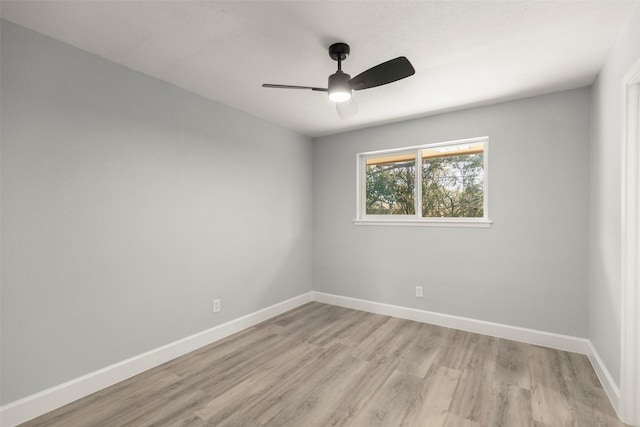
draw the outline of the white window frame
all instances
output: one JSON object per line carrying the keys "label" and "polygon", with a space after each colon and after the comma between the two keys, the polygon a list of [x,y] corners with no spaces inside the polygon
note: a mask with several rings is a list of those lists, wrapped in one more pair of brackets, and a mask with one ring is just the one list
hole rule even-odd
{"label": "white window frame", "polygon": [[[488,195],[489,191],[489,137],[481,137],[428,144],[408,147],[359,153],[357,159],[356,219],[352,222],[356,225],[385,225],[418,226],[461,227],[490,227],[492,223],[489,219]],[[422,207],[422,179],[416,179],[421,176],[422,150],[427,149],[475,143],[482,142],[484,146],[483,159],[483,218],[462,217],[458,218],[425,218],[421,217]],[[366,159],[390,155],[400,155],[402,154],[416,154],[416,176],[414,194],[416,202],[416,211],[414,215],[372,215],[366,213]]]}

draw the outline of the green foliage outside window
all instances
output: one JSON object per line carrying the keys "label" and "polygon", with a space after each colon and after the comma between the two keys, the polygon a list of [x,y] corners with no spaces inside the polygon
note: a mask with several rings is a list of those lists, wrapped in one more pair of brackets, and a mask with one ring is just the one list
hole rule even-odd
{"label": "green foliage outside window", "polygon": [[367,196],[366,209],[367,214],[381,215],[388,214],[392,214],[411,215],[415,214],[414,187],[415,189],[415,160],[409,161],[395,162],[387,164],[381,164],[367,165],[366,180],[366,192]]}
{"label": "green foliage outside window", "polygon": [[[483,218],[483,186],[484,174],[482,153],[460,155],[447,155],[424,158],[421,166],[422,192],[422,217],[429,218],[460,217]],[[367,164],[366,169],[366,214],[371,215],[415,215],[415,191],[416,163],[414,159],[380,163]]]}
{"label": "green foliage outside window", "polygon": [[425,159],[422,168],[422,217],[483,217],[483,153],[466,155]]}

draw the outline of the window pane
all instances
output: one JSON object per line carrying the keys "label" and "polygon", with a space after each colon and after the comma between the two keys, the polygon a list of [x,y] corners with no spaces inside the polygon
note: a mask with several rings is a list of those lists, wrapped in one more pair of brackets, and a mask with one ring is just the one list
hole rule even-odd
{"label": "window pane", "polygon": [[428,218],[455,217],[470,217],[483,218],[484,180],[484,170],[483,163],[484,143],[475,143],[463,145],[439,147],[422,150],[422,216]]}
{"label": "window pane", "polygon": [[415,199],[414,201],[416,154],[406,154],[366,159],[366,214],[373,215],[415,215]]}

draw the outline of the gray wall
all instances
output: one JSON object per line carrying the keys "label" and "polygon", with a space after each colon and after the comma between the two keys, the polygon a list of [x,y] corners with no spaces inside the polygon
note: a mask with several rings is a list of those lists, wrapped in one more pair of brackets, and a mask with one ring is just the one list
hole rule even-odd
{"label": "gray wall", "polygon": [[[314,143],[314,290],[363,299],[581,337],[587,336],[587,283],[589,184],[589,134],[590,90],[586,88],[371,128],[318,139]],[[490,228],[460,228],[357,226],[352,223],[356,208],[356,156],[358,152],[438,142],[480,136],[490,137],[489,194],[489,213],[494,225]],[[424,299],[414,297],[415,285],[424,286]]]}
{"label": "gray wall", "polygon": [[[2,355],[2,403],[6,403],[311,290],[312,140],[3,21],[1,26],[2,144]],[[212,299],[221,297],[223,311],[212,315]]]}
{"label": "gray wall", "polygon": [[619,384],[620,375],[621,321],[620,304],[621,298],[621,183],[622,105],[622,81],[626,73],[640,57],[640,9],[638,7],[618,39],[617,43],[593,85],[592,113],[591,172],[591,204],[589,268],[589,337],[598,353],[614,379]]}

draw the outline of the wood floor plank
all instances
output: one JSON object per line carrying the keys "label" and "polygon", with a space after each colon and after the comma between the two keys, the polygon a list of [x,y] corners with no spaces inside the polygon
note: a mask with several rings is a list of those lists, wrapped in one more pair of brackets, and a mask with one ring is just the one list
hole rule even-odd
{"label": "wood floor plank", "polygon": [[481,427],[477,422],[472,421],[451,413],[447,413],[447,416],[443,425],[443,427]]}
{"label": "wood floor plank", "polygon": [[534,423],[532,412],[531,390],[521,388],[516,385],[511,385],[505,382],[500,383],[496,383],[495,393],[493,397],[492,410],[490,411],[488,425],[496,427],[508,427],[512,426],[527,427],[533,427]]}
{"label": "wood floor plank", "polygon": [[286,325],[282,325],[281,335],[285,335],[295,340],[302,340],[309,341],[319,334],[321,334],[332,328],[340,320],[338,313],[343,308],[327,305],[325,305],[318,310],[311,310],[307,316],[298,317],[293,321],[288,322]]}
{"label": "wood floor plank", "polygon": [[555,350],[531,346],[529,364],[532,380],[531,390],[532,394],[532,415],[535,421],[552,425],[577,426],[577,420],[570,404],[566,382],[561,372],[558,356]]}
{"label": "wood floor plank", "polygon": [[531,388],[531,380],[528,367],[529,359],[529,351],[530,345],[509,340],[502,339],[498,341],[498,351],[496,359],[496,364],[495,381],[499,383],[504,383],[510,385],[514,385],[520,388],[530,390]]}
{"label": "wood floor plank", "polygon": [[575,412],[576,416],[580,423],[586,423],[585,419],[595,420],[602,425],[610,425],[617,417],[613,408],[609,403],[605,392],[600,384],[594,371],[587,357],[579,354],[566,352],[558,352],[558,356],[560,361],[560,369],[564,377],[567,378],[567,387],[569,399],[574,402],[577,408]]}
{"label": "wood floor plank", "polygon": [[[179,362],[175,362],[166,366],[167,369],[173,373],[184,378],[194,376],[198,376],[203,372],[208,372],[211,376],[216,375],[215,368],[219,371],[224,371],[227,366],[234,365],[243,361],[249,360],[260,352],[277,346],[286,340],[282,335],[260,329],[256,329],[253,334],[247,336],[240,340],[222,344],[219,346],[214,346],[203,352],[199,352],[195,354],[189,354],[181,357]],[[212,353],[216,354],[215,358],[210,357]],[[251,340],[252,335],[254,339]]]}
{"label": "wood floor plank", "polygon": [[172,387],[180,379],[173,374],[163,371],[150,370],[141,374],[64,406],[48,414],[37,418],[27,423],[30,427],[63,427],[73,425],[82,425],[89,419],[97,425],[103,424],[131,406],[142,403],[149,398],[154,399],[166,388]]}
{"label": "wood floor plank", "polygon": [[443,342],[442,348],[439,352],[438,356],[434,362],[439,365],[462,371],[466,367],[473,356],[473,352],[475,349],[474,345],[479,336],[469,332],[453,329],[449,329]]}
{"label": "wood floor plank", "polygon": [[206,427],[209,425],[196,415],[191,415],[191,416],[181,419],[175,421],[167,424],[162,427]]}
{"label": "wood floor plank", "polygon": [[308,379],[312,387],[298,386],[298,391],[288,403],[285,409],[279,412],[266,423],[283,427],[289,426],[294,427],[299,426],[300,420],[316,420],[321,418],[323,414],[334,411],[339,407],[341,400],[346,397],[345,392],[354,379],[362,375],[369,367],[370,363],[350,357],[345,357],[331,362],[327,367]]}
{"label": "wood floor plank", "polygon": [[343,344],[348,344],[354,342],[354,336],[365,326],[369,325],[368,321],[374,316],[369,313],[361,311],[354,311],[344,316],[345,320],[341,321],[340,325],[335,327],[330,331],[328,331],[320,337],[317,337],[313,343],[317,345],[324,346],[334,342],[339,342]]}
{"label": "wood floor plank", "polygon": [[403,348],[394,347],[393,343],[399,344],[403,339],[399,335],[405,321],[396,318],[388,317],[386,321],[373,331],[364,339],[355,345],[353,352],[354,357],[364,360],[373,360],[373,358],[382,355],[389,355],[394,350],[407,351]]}
{"label": "wood floor plank", "polygon": [[399,420],[405,419],[407,413],[414,401],[422,384],[423,379],[399,371],[395,371],[374,395],[362,410],[349,425],[355,427],[387,426],[397,424]]}
{"label": "wood floor plank", "polygon": [[448,409],[450,406],[461,375],[460,371],[436,365],[431,365],[426,377],[417,393],[416,400],[416,404],[410,407],[402,421],[402,425],[415,427],[432,426],[440,426],[445,424],[448,414]]}
{"label": "wood floor plank", "polygon": [[[373,332],[378,330],[381,326],[389,320],[389,317],[370,313],[366,313],[366,315],[362,317],[360,323],[341,334],[336,337],[336,341],[349,346],[354,347],[370,336]],[[360,312],[354,311],[355,314]]]}
{"label": "wood floor plank", "polygon": [[219,395],[200,407],[195,413],[200,418],[214,425],[218,425],[234,414],[241,413],[248,407],[268,393],[270,388],[287,380],[291,371],[297,371],[306,367],[314,359],[313,355],[319,350],[314,346],[306,344],[300,344],[281,356],[282,360],[274,359],[264,365],[252,375],[243,379],[224,393]]}
{"label": "wood floor plank", "polygon": [[167,396],[158,402],[159,404],[153,410],[139,416],[130,417],[123,423],[118,422],[118,425],[129,425],[134,426],[139,425],[143,425],[151,427],[159,427],[168,425],[179,422],[190,417],[194,412],[207,398],[205,394],[200,390],[181,389],[180,391]]}
{"label": "wood floor plank", "polygon": [[498,350],[496,337],[479,336],[469,345],[468,352],[463,357],[467,362],[459,380],[449,411],[461,417],[478,423],[482,425],[488,425],[489,419],[494,408],[492,406],[494,402],[496,361]]}
{"label": "wood floor plank", "polygon": [[232,387],[247,378],[253,376],[262,369],[263,366],[273,360],[277,360],[285,357],[287,353],[300,346],[303,346],[303,343],[291,341],[282,336],[278,344],[263,348],[257,347],[249,351],[243,352],[251,357],[234,357],[229,359],[221,360],[219,365],[210,366],[208,370],[200,371],[194,371],[194,374],[182,377],[183,382],[191,387],[195,387],[205,391],[208,395],[213,397],[225,393]]}
{"label": "wood floor plank", "polygon": [[281,315],[263,322],[263,327],[272,323],[282,326],[286,326],[301,321],[307,321],[313,317],[315,313],[323,311],[327,309],[326,304],[322,304],[310,302],[293,309]]}
{"label": "wood floor plank", "polygon": [[339,426],[514,427],[622,427],[586,356],[472,333],[313,302],[304,305],[79,400],[28,422],[24,426],[70,427],[177,426],[310,427]]}
{"label": "wood floor plank", "polygon": [[494,393],[493,371],[489,371],[481,369],[467,368],[462,373],[460,378],[449,409],[450,412],[463,418],[476,422],[481,425],[487,425],[491,415]]}
{"label": "wood floor plank", "polygon": [[352,420],[359,415],[367,403],[397,369],[399,363],[398,359],[383,355],[367,362],[367,369],[360,374],[352,377],[352,380],[339,396],[339,404],[331,411],[327,411],[318,419],[317,426],[346,426],[351,425]]}
{"label": "wood floor plank", "polygon": [[403,355],[399,365],[398,370],[420,377],[425,378],[427,374],[436,361],[445,344],[444,338],[448,332],[446,329],[438,326],[420,323],[416,323],[416,329],[414,332],[415,339],[408,346],[407,350]]}
{"label": "wood floor plank", "polygon": [[[277,389],[272,389],[266,399],[262,401],[256,412],[256,420],[263,424],[276,425],[286,422],[292,411],[304,413],[304,409],[297,408],[304,400],[304,396],[308,394],[316,387],[321,387],[325,380],[332,377],[335,369],[342,371],[342,364],[348,365],[354,362],[354,358],[348,358],[349,349],[341,344],[335,344],[322,352],[321,358],[317,358],[312,365],[301,371],[298,378],[288,378],[286,383],[279,384]],[[273,405],[274,401],[287,403],[284,405]]]}
{"label": "wood floor plank", "polygon": [[[197,400],[202,397],[202,393],[198,390],[190,391],[180,386],[180,383],[173,383],[172,386],[146,396],[131,396],[127,405],[107,419],[101,420],[99,425],[107,427],[123,426],[128,425],[151,425],[152,422],[146,422],[156,416],[168,416],[177,408],[173,407],[167,408],[167,404],[188,394],[187,399],[180,401],[192,404],[193,400]],[[91,420],[96,419],[91,414]],[[137,420],[138,424],[133,422]]]}

